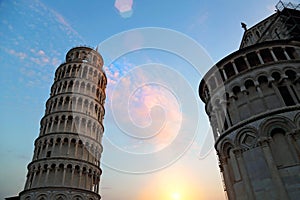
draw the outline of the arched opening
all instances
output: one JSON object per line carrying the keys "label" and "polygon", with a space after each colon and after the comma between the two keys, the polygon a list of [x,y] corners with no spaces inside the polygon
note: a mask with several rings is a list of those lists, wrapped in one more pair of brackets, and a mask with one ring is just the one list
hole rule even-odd
{"label": "arched opening", "polygon": [[294,81],[296,78],[296,72],[292,70],[288,70],[284,73],[288,76],[289,80]]}
{"label": "arched opening", "polygon": [[258,81],[260,85],[267,84],[268,82],[268,80],[266,76],[259,76],[258,79]]}
{"label": "arched opening", "polygon": [[245,87],[247,91],[248,96],[250,94],[254,94],[252,93],[256,92],[256,90],[255,85],[253,81],[249,79],[250,80],[245,81]]}
{"label": "arched opening", "polygon": [[290,146],[287,140],[286,134],[284,130],[280,128],[276,128],[272,130],[270,136],[271,134],[272,140],[271,145],[272,155],[273,153],[273,158],[277,166],[278,167],[282,167],[290,165],[294,163],[294,160],[292,154],[290,150]]}
{"label": "arched opening", "polygon": [[280,73],[278,72],[274,72],[271,74],[272,78],[276,81],[279,81],[281,77]]}
{"label": "arched opening", "polygon": [[240,87],[239,86],[235,86],[234,88],[233,86],[232,92],[233,92],[236,97],[237,95],[237,94],[241,92]]}

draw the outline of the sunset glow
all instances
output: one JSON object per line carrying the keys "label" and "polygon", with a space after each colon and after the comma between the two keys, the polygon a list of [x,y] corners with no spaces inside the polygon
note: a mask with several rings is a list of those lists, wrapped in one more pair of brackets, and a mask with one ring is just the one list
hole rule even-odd
{"label": "sunset glow", "polygon": [[181,197],[180,193],[176,192],[174,192],[171,197],[172,197],[172,200],[180,200],[181,198]]}

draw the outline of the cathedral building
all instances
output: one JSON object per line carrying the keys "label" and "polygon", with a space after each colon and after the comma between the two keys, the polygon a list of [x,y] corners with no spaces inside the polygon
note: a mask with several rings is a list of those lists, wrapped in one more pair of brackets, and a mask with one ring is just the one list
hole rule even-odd
{"label": "cathedral building", "polygon": [[300,198],[300,4],[285,4],[280,1],[277,5],[277,12],[248,29],[245,23],[241,23],[245,31],[239,49],[221,60],[206,73],[199,86],[199,94],[201,99],[205,104],[205,109],[210,121],[215,140],[215,148],[219,158],[221,170],[224,182],[224,188],[229,200],[251,200],[255,199],[268,200],[296,200]]}
{"label": "cathedral building", "polygon": [[101,172],[100,165],[100,159],[102,151],[101,139],[104,131],[103,122],[104,112],[105,90],[107,82],[106,76],[103,70],[103,60],[100,54],[96,51],[87,47],[77,47],[72,49],[67,53],[65,62],[59,66],[55,73],[55,78],[51,90],[50,98],[47,100],[45,114],[40,123],[40,132],[38,137],[34,143],[35,147],[32,161],[28,166],[28,172],[24,190],[18,195],[20,196],[7,199],[35,200],[70,200],[98,200],[101,198],[99,194],[99,185]]}

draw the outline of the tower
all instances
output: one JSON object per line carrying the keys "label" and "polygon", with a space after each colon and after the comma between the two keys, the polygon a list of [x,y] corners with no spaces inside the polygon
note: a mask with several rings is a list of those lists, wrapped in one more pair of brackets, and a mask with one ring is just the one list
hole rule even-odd
{"label": "tower", "polygon": [[205,104],[205,109],[212,127],[215,140],[215,148],[218,155],[227,195],[229,200],[276,199],[286,199],[295,200],[300,198],[300,10],[300,5],[284,4],[280,1],[277,6],[277,12],[249,29],[242,23],[245,32],[239,50],[224,58],[208,71],[200,82],[199,91],[200,98]]}
{"label": "tower", "polygon": [[41,119],[39,136],[35,141],[34,155],[32,161],[28,166],[28,171],[27,178],[24,190],[19,195],[21,200],[64,200],[68,199],[81,200],[96,200],[100,199],[100,195],[98,194],[101,171],[100,166],[100,158],[102,150],[101,140],[104,130],[103,124],[105,92],[107,81],[106,75],[103,70],[103,60],[100,54],[96,51],[87,47],[77,47],[68,51],[66,58],[66,62],[61,64],[56,71],[54,82],[51,88],[50,98],[46,102],[45,116]]}

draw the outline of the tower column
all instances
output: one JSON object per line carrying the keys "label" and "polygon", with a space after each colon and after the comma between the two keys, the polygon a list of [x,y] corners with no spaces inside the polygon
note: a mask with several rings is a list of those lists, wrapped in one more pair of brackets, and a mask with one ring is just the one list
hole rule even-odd
{"label": "tower column", "polygon": [[269,138],[261,138],[259,142],[263,151],[265,159],[267,163],[269,170],[271,174],[272,179],[276,185],[279,196],[279,199],[289,199],[283,183],[280,176],[278,171],[276,165],[273,160],[271,151],[269,147]]}
{"label": "tower column", "polygon": [[30,183],[30,187],[31,189],[33,185],[36,185],[35,180],[36,182],[36,177],[37,169],[36,169],[34,170],[33,171],[33,175],[32,182]]}
{"label": "tower column", "polygon": [[224,70],[225,69],[221,69],[223,75],[225,80],[227,80],[227,76]]}
{"label": "tower column", "polygon": [[264,64],[264,62],[258,49],[255,53],[256,53],[259,59],[260,63],[260,64]]}
{"label": "tower column", "polygon": [[269,48],[271,54],[274,61],[277,62],[278,60],[274,53],[272,48]]}
{"label": "tower column", "polygon": [[235,149],[234,152],[236,156],[239,168],[241,172],[242,178],[244,181],[244,185],[247,195],[247,199],[251,200],[254,199],[255,199],[253,192],[252,186],[250,181],[249,178],[247,170],[244,163],[244,159],[242,154],[242,150],[240,149]]}
{"label": "tower column", "polygon": [[287,54],[289,53],[287,53],[285,48],[283,48],[284,55],[286,56],[287,60],[291,60],[290,56]]}
{"label": "tower column", "polygon": [[29,171],[28,174],[25,185],[25,189],[29,189],[31,184],[30,181],[32,180],[33,172]]}
{"label": "tower column", "polygon": [[45,179],[44,180],[44,185],[46,185],[48,181],[48,178],[50,170],[49,166],[47,166]]}
{"label": "tower column", "polygon": [[246,56],[244,54],[243,58],[246,64],[248,69],[252,68],[251,67],[251,66]]}
{"label": "tower column", "polygon": [[236,75],[239,73],[236,66],[234,61],[231,61],[231,63],[233,67],[234,71]]}
{"label": "tower column", "polygon": [[65,185],[66,169],[67,167],[66,168],[66,164],[63,169],[62,183],[62,185]]}
{"label": "tower column", "polygon": [[223,171],[225,186],[226,184],[226,191],[230,200],[235,200],[235,196],[234,191],[232,187],[232,181],[230,175],[230,173],[228,167],[228,159],[226,157],[222,157],[221,156],[220,161],[222,168],[221,170]]}

